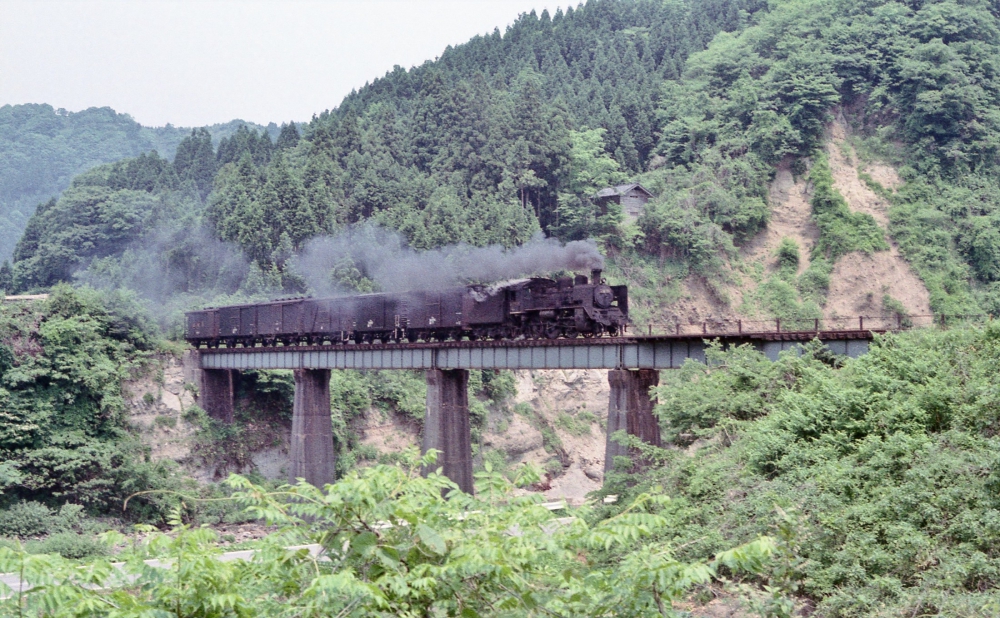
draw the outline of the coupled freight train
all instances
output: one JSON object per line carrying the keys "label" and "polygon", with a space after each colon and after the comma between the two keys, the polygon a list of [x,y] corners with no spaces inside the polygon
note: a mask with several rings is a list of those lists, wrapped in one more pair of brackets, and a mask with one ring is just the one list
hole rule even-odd
{"label": "coupled freight train", "polygon": [[475,285],[442,290],[327,298],[298,298],[258,304],[213,308],[187,313],[186,339],[196,347],[299,345],[319,345],[353,343],[436,341],[491,338],[498,339],[614,336],[624,332],[628,322],[627,286],[609,286],[601,278],[601,271],[593,270],[589,281],[585,275],[562,279],[533,278],[501,283],[489,286]]}

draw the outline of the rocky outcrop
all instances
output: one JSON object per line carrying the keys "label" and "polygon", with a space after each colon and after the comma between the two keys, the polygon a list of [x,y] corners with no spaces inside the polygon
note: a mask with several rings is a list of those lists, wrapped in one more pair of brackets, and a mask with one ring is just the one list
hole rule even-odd
{"label": "rocky outcrop", "polygon": [[169,459],[181,462],[191,455],[191,441],[198,427],[185,420],[185,411],[195,404],[196,387],[184,378],[184,369],[180,360],[171,355],[162,355],[152,359],[152,366],[143,376],[123,385],[132,425],[151,450],[151,456],[154,460]]}

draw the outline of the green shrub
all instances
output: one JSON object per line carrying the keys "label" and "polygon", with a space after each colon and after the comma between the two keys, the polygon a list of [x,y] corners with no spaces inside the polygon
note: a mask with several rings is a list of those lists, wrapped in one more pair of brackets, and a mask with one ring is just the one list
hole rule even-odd
{"label": "green shrub", "polygon": [[560,412],[555,421],[555,426],[574,436],[582,436],[591,434],[591,421],[582,418],[582,415],[575,416],[564,412]]}
{"label": "green shrub", "polygon": [[367,444],[359,444],[354,450],[355,455],[359,460],[366,461],[376,461],[379,455],[378,451],[373,445]]}
{"label": "green shrub", "polygon": [[482,393],[495,405],[501,406],[517,394],[516,384],[516,380],[513,372],[506,370],[484,370],[482,373]]}
{"label": "green shrub", "polygon": [[820,236],[813,252],[816,257],[822,256],[834,262],[838,257],[853,251],[862,251],[867,253],[888,250],[889,246],[885,239],[885,233],[870,214],[852,212],[844,198],[834,186],[829,163],[825,155],[819,155],[816,159],[808,177],[815,187],[810,201],[814,219],[820,231]]}
{"label": "green shrub", "polygon": [[43,540],[30,543],[27,548],[31,553],[42,554],[57,554],[65,558],[79,560],[87,558],[106,556],[111,554],[107,544],[92,536],[79,534],[74,532],[61,532],[50,535]]}
{"label": "green shrub", "polygon": [[829,288],[830,282],[830,276],[832,272],[832,264],[827,260],[821,257],[815,257],[811,262],[808,268],[799,277],[797,282],[799,291],[803,299],[819,304],[823,303]]}
{"label": "green shrub", "polygon": [[884,294],[882,300],[883,311],[888,315],[893,315],[898,316],[899,325],[905,328],[913,327],[913,322],[906,307],[902,302],[888,294]]}
{"label": "green shrub", "polygon": [[167,415],[157,415],[154,420],[154,424],[159,427],[165,427],[172,428],[176,427],[177,421],[176,417]]}
{"label": "green shrub", "polygon": [[484,452],[482,457],[484,469],[486,464],[490,465],[492,470],[496,471],[503,474],[506,474],[508,470],[508,465],[507,456],[505,452],[499,449],[489,449]]}
{"label": "green shrub", "polygon": [[0,535],[22,537],[42,535],[50,532],[56,524],[55,518],[49,508],[40,503],[32,501],[21,501],[0,512]]}
{"label": "green shrub", "polygon": [[84,522],[84,510],[81,505],[68,503],[63,505],[57,513],[53,515],[54,530],[70,530],[81,526]]}
{"label": "green shrub", "polygon": [[890,201],[893,193],[878,182],[869,174],[859,169],[858,174],[859,179],[863,181],[865,185],[877,195],[887,201]]}
{"label": "green shrub", "polygon": [[783,237],[776,252],[778,259],[779,269],[783,271],[789,271],[793,273],[797,271],[800,260],[799,247],[795,240],[788,237]]}
{"label": "green shrub", "polygon": [[534,411],[530,404],[526,402],[520,402],[513,407],[513,411],[517,414],[522,416],[528,419],[532,419],[535,415]]}
{"label": "green shrub", "polygon": [[542,435],[543,443],[543,448],[549,453],[558,454],[562,451],[563,447],[562,443],[560,439],[553,428],[547,425],[542,425],[538,428]]}
{"label": "green shrub", "polygon": [[546,474],[554,478],[560,476],[564,469],[563,465],[559,458],[552,458],[544,463],[543,468]]}
{"label": "green shrub", "polygon": [[184,410],[182,417],[185,421],[195,426],[202,427],[206,425],[209,417],[205,411],[199,406],[195,404]]}

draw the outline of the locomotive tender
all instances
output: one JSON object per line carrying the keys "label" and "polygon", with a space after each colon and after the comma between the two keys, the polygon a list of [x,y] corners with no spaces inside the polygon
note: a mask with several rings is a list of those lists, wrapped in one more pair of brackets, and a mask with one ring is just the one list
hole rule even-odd
{"label": "locomotive tender", "polygon": [[334,298],[297,298],[266,303],[212,308],[187,313],[186,338],[194,347],[300,345],[316,345],[353,343],[436,341],[491,338],[496,339],[614,336],[624,332],[628,322],[627,286],[609,286],[601,278],[601,270],[593,270],[590,282],[585,275],[557,279],[531,278],[488,285],[473,285],[437,291],[369,294]]}

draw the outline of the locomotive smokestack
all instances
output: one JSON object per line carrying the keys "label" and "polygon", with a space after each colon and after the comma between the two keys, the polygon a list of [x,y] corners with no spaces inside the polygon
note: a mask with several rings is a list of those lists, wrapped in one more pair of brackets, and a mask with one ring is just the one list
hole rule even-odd
{"label": "locomotive smokestack", "polygon": [[596,285],[601,284],[602,270],[600,269],[591,269],[591,284]]}

